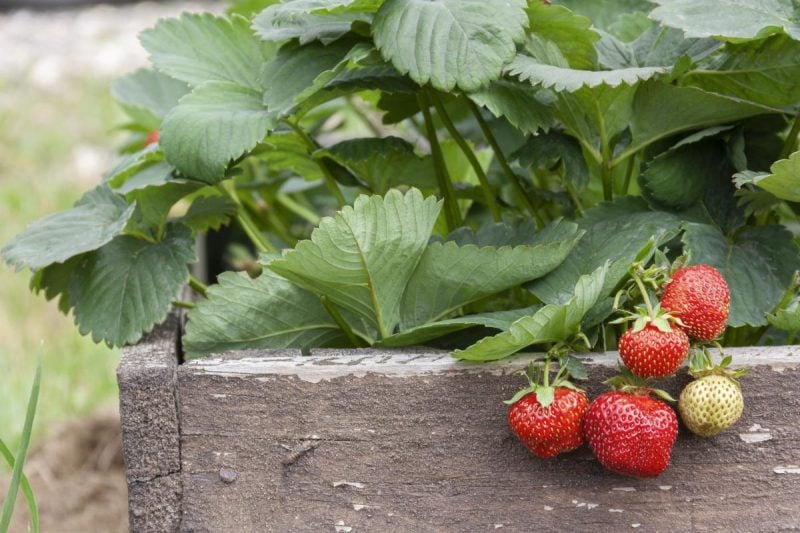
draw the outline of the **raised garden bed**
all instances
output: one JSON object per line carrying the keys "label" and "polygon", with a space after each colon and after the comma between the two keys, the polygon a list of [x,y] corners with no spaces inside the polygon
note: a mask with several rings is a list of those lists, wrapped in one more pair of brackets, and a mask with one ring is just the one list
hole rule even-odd
{"label": "raised garden bed", "polygon": [[[513,394],[521,382],[510,373],[526,364],[528,355],[480,365],[455,362],[445,351],[315,350],[308,357],[295,350],[246,351],[179,364],[179,326],[173,317],[137,345],[124,350],[119,372],[124,448],[130,498],[130,523],[133,531],[494,531],[574,531],[581,530],[614,531],[635,528],[645,531],[776,531],[796,528],[800,522],[800,429],[796,420],[800,407],[800,346],[785,346],[730,349],[737,363],[753,368],[745,378],[746,410],[736,426],[715,438],[701,440],[682,428],[668,471],[656,478],[639,481],[604,471],[587,448],[546,461],[531,455],[509,431],[502,402]],[[617,353],[595,354],[588,361],[591,397],[600,393],[599,380],[613,374]],[[665,381],[665,388],[675,395],[687,379],[684,375]]]}

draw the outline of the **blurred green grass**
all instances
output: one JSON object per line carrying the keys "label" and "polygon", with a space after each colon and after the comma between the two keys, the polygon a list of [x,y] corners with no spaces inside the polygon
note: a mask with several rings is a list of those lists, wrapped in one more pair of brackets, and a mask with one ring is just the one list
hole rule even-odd
{"label": "blurred green grass", "polygon": [[[69,79],[49,88],[37,87],[23,78],[7,79],[0,77],[0,245],[4,244],[29,223],[44,215],[70,207],[77,198],[102,178],[90,169],[109,157],[119,138],[112,128],[124,120],[110,95],[110,80],[90,78]],[[39,409],[36,416],[33,443],[46,433],[45,428],[53,422],[82,416],[100,406],[116,403],[115,369],[120,353],[80,336],[70,317],[61,314],[54,303],[32,294],[28,288],[30,272],[15,272],[5,264],[0,264],[0,436],[15,450],[22,430],[26,404],[41,344],[43,353],[43,374]]]}

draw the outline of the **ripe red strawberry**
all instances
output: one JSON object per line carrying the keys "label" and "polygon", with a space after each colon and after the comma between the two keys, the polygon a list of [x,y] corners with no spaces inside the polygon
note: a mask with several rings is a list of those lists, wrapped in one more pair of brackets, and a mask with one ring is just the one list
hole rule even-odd
{"label": "ripe red strawberry", "polygon": [[692,337],[701,341],[710,341],[720,335],[726,328],[730,304],[730,292],[724,277],[714,268],[707,265],[694,265],[679,269],[666,285],[661,301],[661,307],[681,320],[685,327],[685,331]]}
{"label": "ripe red strawberry", "polygon": [[677,371],[688,355],[690,345],[688,336],[676,326],[665,326],[670,331],[664,331],[649,321],[640,331],[633,328],[627,330],[620,339],[618,348],[621,357],[625,365],[631,370],[634,375],[644,378],[654,377],[658,378],[670,375]]}
{"label": "ripe red strawberry", "polygon": [[542,458],[547,458],[576,449],[583,443],[582,420],[589,406],[585,392],[565,387],[555,387],[553,402],[544,408],[537,398],[537,393],[529,393],[512,405],[508,412],[508,422],[512,430],[531,452]]}
{"label": "ripe red strawberry", "polygon": [[160,134],[159,130],[154,130],[149,132],[145,138],[145,146],[150,146],[148,145],[154,144],[158,142],[160,138]]}
{"label": "ripe red strawberry", "polygon": [[584,417],[584,434],[587,442],[602,465],[615,472],[634,477],[653,477],[662,473],[668,466],[671,453],[678,431],[677,417],[672,409],[666,403],[639,392],[646,389],[639,389],[636,394],[614,391],[603,394],[593,401]]}

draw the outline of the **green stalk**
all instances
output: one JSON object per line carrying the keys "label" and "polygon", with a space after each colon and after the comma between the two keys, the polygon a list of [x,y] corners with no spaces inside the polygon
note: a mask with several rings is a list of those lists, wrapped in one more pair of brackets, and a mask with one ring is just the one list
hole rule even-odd
{"label": "green stalk", "polygon": [[178,300],[172,300],[172,305],[179,308],[188,309],[193,309],[197,307],[195,303]]}
{"label": "green stalk", "polygon": [[280,194],[280,193],[275,196],[276,201],[290,211],[311,224],[317,226],[321,219],[316,213],[297,202],[287,194]]}
{"label": "green stalk", "polygon": [[15,459],[11,478],[0,517],[0,532],[7,532],[10,525],[11,518],[13,513],[19,488],[22,481],[23,467],[30,442],[33,422],[37,408],[41,380],[42,364],[42,356],[40,352],[29,399],[21,439]]}
{"label": "green stalk", "polygon": [[499,164],[504,174],[516,191],[528,211],[535,219],[539,228],[545,227],[545,222],[541,215],[533,204],[518,177],[511,168],[494,135],[486,122],[483,118],[476,104],[467,97],[466,101],[473,115],[476,119],[487,141],[491,147]]}
{"label": "green stalk", "polygon": [[798,135],[800,135],[800,113],[795,118],[792,126],[781,151],[778,159],[786,159],[796,150],[797,146]]}
{"label": "green stalk", "polygon": [[[40,529],[38,508],[34,493],[26,476],[21,473],[20,482],[20,488],[28,506],[31,524],[31,529],[32,533],[39,533]],[[2,454],[9,466],[13,469],[15,465],[15,461],[12,453],[0,438],[0,454]]]}
{"label": "green stalk", "polygon": [[207,297],[207,286],[204,284],[194,276],[190,274],[189,279],[189,285],[192,289],[203,297]]}
{"label": "green stalk", "polygon": [[629,158],[623,185],[622,191],[622,195],[627,195],[629,190],[630,183],[632,178],[633,171],[636,158],[636,155],[634,155]]}
{"label": "green stalk", "polygon": [[375,137],[381,137],[384,135],[372,121],[368,115],[360,108],[356,102],[354,102],[352,97],[347,97],[346,100],[347,106],[356,116],[369,130]]}
{"label": "green stalk", "polygon": [[428,139],[431,147],[431,153],[438,184],[440,192],[444,198],[444,210],[448,231],[451,231],[463,224],[463,220],[458,206],[454,188],[447,169],[429,109],[429,101],[424,91],[420,91],[417,95],[418,102],[422,112]]}
{"label": "green stalk", "polygon": [[631,275],[636,284],[640,291],[648,313],[648,315],[651,319],[655,318],[654,309],[650,301],[648,293],[642,281],[636,273],[632,271]]}
{"label": "green stalk", "polygon": [[[322,172],[325,184],[337,202],[339,208],[344,207],[347,203],[335,179],[328,168],[320,159],[313,159]],[[318,147],[317,143],[296,123],[289,120],[284,121],[296,132],[306,145],[310,156]]]}
{"label": "green stalk", "polygon": [[257,226],[236,194],[235,187],[232,181],[225,181],[218,185],[219,190],[229,196],[238,207],[236,217],[239,224],[258,251],[262,253],[267,252],[277,252],[276,248],[264,238]]}
{"label": "green stalk", "polygon": [[502,218],[500,210],[495,198],[495,195],[489,183],[488,178],[476,156],[473,150],[455,126],[439,96],[435,91],[430,91],[428,94],[435,107],[440,118],[453,139],[467,158],[475,173],[480,183],[484,193],[485,200],[495,222],[500,222]]}
{"label": "green stalk", "polygon": [[567,193],[575,208],[580,217],[585,217],[585,210],[583,206],[582,202],[573,185],[567,182],[566,187]]}
{"label": "green stalk", "polygon": [[333,319],[346,336],[351,343],[353,347],[364,347],[365,343],[361,341],[336,307],[327,297],[323,295],[320,298],[324,308]]}

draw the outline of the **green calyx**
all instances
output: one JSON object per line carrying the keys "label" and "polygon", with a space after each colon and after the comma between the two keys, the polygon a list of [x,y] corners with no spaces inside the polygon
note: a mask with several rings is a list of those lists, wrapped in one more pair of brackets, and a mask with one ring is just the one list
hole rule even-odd
{"label": "green calyx", "polygon": [[[521,389],[509,400],[503,401],[507,405],[512,405],[527,395],[532,393],[536,395],[537,401],[545,408],[553,403],[556,388],[565,387],[578,391],[582,390],[570,381],[570,377],[577,379],[586,379],[587,375],[584,365],[577,357],[570,355],[563,345],[559,344],[549,351],[544,359],[532,360],[527,369],[518,370],[514,375],[525,375],[529,385]],[[559,361],[559,368],[554,378],[550,380],[550,364],[553,357]]]}
{"label": "green calyx", "polygon": [[706,346],[702,346],[692,350],[689,360],[689,374],[696,379],[711,375],[718,375],[726,377],[738,385],[738,379],[745,375],[749,369],[744,368],[732,369],[728,368],[732,361],[732,356],[725,354],[719,343],[714,343],[719,350],[721,359],[719,363],[715,364],[711,355]]}
{"label": "green calyx", "polygon": [[669,402],[676,402],[677,400],[664,390],[652,387],[649,380],[636,376],[624,365],[620,364],[619,367],[620,375],[615,376],[602,382],[614,390],[628,394],[644,396],[652,395]]}
{"label": "green calyx", "polygon": [[[631,280],[624,288],[617,293],[614,302],[614,309],[620,312],[623,316],[609,323],[616,324],[633,321],[633,331],[638,332],[651,324],[663,332],[669,333],[674,325],[684,326],[680,319],[661,309],[659,301],[653,306],[651,297],[656,295],[665,281],[667,274],[668,265],[661,265],[662,261],[657,261],[657,263],[645,269],[642,262],[633,263],[629,273]],[[627,300],[633,300],[640,296],[645,306],[637,305],[632,312],[619,307],[623,297]],[[652,295],[650,289],[654,290]]]}

